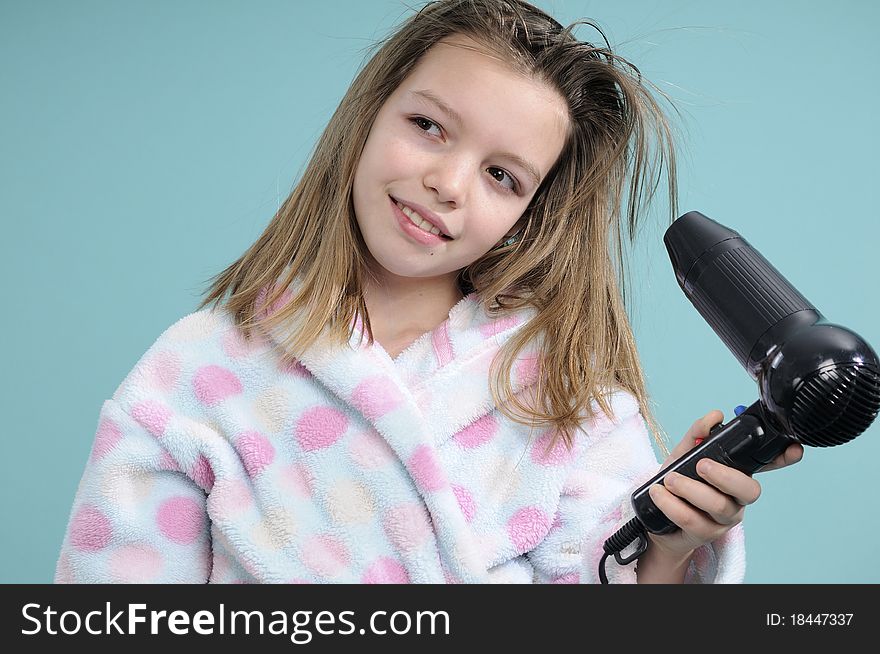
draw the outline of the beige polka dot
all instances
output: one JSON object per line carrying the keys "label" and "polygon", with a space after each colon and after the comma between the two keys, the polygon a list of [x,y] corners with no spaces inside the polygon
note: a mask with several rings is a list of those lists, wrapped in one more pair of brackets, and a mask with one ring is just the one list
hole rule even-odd
{"label": "beige polka dot", "polygon": [[375,510],[375,505],[372,495],[366,487],[359,483],[352,480],[343,480],[334,485],[328,495],[328,509],[334,522],[347,524],[356,523],[366,523],[372,521]]}
{"label": "beige polka dot", "polygon": [[265,523],[272,534],[275,541],[281,546],[288,544],[295,538],[298,532],[297,523],[292,513],[283,508],[278,507],[266,511],[265,516]]}
{"label": "beige polka dot", "polygon": [[266,522],[260,522],[252,531],[253,540],[256,545],[266,550],[275,552],[282,548],[280,544],[269,526]]}
{"label": "beige polka dot", "polygon": [[254,412],[263,429],[269,432],[277,433],[282,431],[289,415],[289,396],[283,388],[275,386],[267,389],[254,401]]}
{"label": "beige polka dot", "polygon": [[382,436],[374,430],[360,433],[352,439],[350,454],[353,460],[362,467],[368,469],[377,469],[394,460],[396,456]]}
{"label": "beige polka dot", "polygon": [[136,511],[142,510],[143,503],[147,501],[154,487],[153,477],[141,472],[116,471],[115,473],[105,475],[105,482],[102,486],[104,496],[108,502],[116,504],[121,508]]}
{"label": "beige polka dot", "polygon": [[209,337],[218,325],[218,318],[215,312],[207,311],[201,311],[189,315],[183,318],[166,330],[165,335],[169,340],[180,342],[190,342],[200,340]]}

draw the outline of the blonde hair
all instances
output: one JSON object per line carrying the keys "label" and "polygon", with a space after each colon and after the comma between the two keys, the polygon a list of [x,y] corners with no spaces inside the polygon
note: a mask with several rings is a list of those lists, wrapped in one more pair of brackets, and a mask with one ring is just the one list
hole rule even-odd
{"label": "blonde hair", "polygon": [[[636,396],[642,416],[662,451],[667,452],[661,430],[653,416],[626,307],[622,203],[627,198],[626,225],[631,241],[635,238],[643,204],[651,201],[666,163],[672,219],[677,215],[675,164],[670,127],[635,66],[613,53],[600,29],[590,21],[578,21],[565,28],[540,9],[519,0],[442,0],[428,3],[384,39],[356,77],[326,127],[301,178],[257,241],[236,261],[212,279],[200,309],[229,295],[224,305],[248,338],[252,327],[272,329],[302,311],[305,318],[281,345],[281,357],[289,362],[315,342],[327,325],[329,337],[343,344],[351,338],[358,314],[373,341],[362,291],[369,256],[355,218],[351,192],[358,160],[378,111],[427,50],[443,38],[466,35],[519,72],[555,87],[568,104],[570,125],[563,151],[519,220],[519,239],[495,248],[459,272],[458,283],[462,293],[476,292],[484,310],[494,317],[529,305],[538,311],[499,351],[490,374],[490,388],[499,410],[517,423],[553,427],[552,446],[560,436],[570,448],[577,428],[594,415],[589,404],[594,397],[604,413],[614,415],[603,393],[619,387]],[[510,390],[510,373],[519,353],[537,337],[541,343],[536,405],[523,404]],[[602,34],[605,48],[578,41],[571,33],[578,24],[589,25]],[[296,277],[302,280],[297,290],[277,312],[260,313],[260,306],[273,306]],[[257,301],[262,288],[271,289],[267,298]],[[651,135],[658,148],[650,149]]]}

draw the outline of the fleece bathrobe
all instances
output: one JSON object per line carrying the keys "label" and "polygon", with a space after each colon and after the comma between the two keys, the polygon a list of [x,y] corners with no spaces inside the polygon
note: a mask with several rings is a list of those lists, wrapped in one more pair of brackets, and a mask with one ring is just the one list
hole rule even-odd
{"label": "fleece bathrobe", "polygon": [[[498,411],[492,400],[487,373],[494,354],[534,315],[531,308],[498,319],[488,316],[473,293],[454,306],[445,321],[392,359],[378,342],[369,347],[359,320],[347,345],[315,344],[292,365],[283,366],[271,346],[286,336],[282,327],[247,342],[223,308],[193,312],[166,329],[101,408],[94,442],[75,497],[56,570],[56,582],[231,583],[597,583],[603,542],[633,516],[630,493],[660,469],[635,398],[621,389],[609,393],[613,419],[594,403],[595,417],[583,422],[570,452],[562,442],[548,450],[551,432],[514,423]],[[742,582],[745,562],[742,526],[738,524],[719,540],[696,550],[685,579],[690,583]],[[513,391],[526,394],[535,389],[536,350],[522,352],[512,372]],[[634,565],[621,566],[610,556],[606,566],[610,583],[636,582]]]}

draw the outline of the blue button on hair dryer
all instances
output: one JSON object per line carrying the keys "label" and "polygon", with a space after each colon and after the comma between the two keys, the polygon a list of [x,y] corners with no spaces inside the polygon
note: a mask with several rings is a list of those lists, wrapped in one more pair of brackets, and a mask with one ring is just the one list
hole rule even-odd
{"label": "blue button on hair dryer", "polygon": [[[840,325],[832,324],[759,253],[741,235],[698,212],[688,212],[672,223],[663,237],[679,284],[695,307],[759,386],[759,399],[727,423],[716,425],[702,442],[637,489],[631,496],[635,517],[605,542],[599,574],[605,584],[604,560],[612,553],[620,564],[630,563],[647,549],[646,530],[656,534],[670,533],[678,528],[655,506],[647,491],[672,471],[700,480],[695,464],[706,456],[750,475],[768,464],[794,442],[821,448],[849,442],[870,427],[880,410],[880,361],[872,348],[859,335]],[[640,540],[634,553],[624,559],[619,553],[635,539]]]}

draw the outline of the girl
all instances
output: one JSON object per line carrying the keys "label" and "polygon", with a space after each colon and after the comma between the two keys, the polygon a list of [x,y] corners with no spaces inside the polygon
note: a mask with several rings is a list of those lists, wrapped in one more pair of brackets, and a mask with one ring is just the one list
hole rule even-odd
{"label": "girl", "polygon": [[[580,42],[542,10],[517,0],[444,0],[428,4],[385,41],[354,82],[330,121],[301,180],[257,242],[216,278],[199,309],[164,331],[102,408],[95,441],[72,511],[56,573],[58,582],[595,582],[604,541],[632,516],[629,493],[658,470],[647,429],[664,446],[647,404],[645,385],[615,272],[621,268],[621,207],[626,194],[628,231],[634,235],[642,192],[657,168],[646,147],[652,134],[660,141],[659,166],[668,161],[672,216],[676,213],[673,151],[665,118],[630,66],[607,48]],[[701,471],[703,482],[681,477],[651,490],[658,507],[682,530],[651,539],[638,567],[609,565],[611,582],[740,582],[744,575],[743,510],[760,495],[758,481],[717,463]],[[716,410],[696,421],[669,458],[680,456],[724,417]],[[770,467],[796,462],[803,449],[796,445]],[[613,234],[618,261],[609,254]]]}

